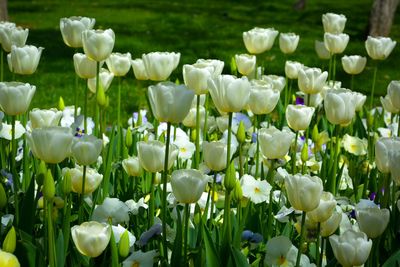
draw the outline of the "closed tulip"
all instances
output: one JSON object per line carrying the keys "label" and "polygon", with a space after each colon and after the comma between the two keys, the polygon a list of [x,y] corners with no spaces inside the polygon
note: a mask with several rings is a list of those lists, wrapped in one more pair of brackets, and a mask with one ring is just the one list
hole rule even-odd
{"label": "closed tulip", "polygon": [[100,62],[106,60],[110,55],[114,47],[115,39],[115,35],[112,29],[108,29],[104,30],[86,30],[82,32],[82,39],[83,49],[86,56],[95,61]]}
{"label": "closed tulip", "polygon": [[[154,140],[149,142],[140,141],[137,148],[138,150],[138,155],[141,166],[147,171],[153,173],[162,171],[164,169],[165,153],[165,144],[159,141]],[[170,145],[168,159],[168,170],[172,167],[175,160],[178,155],[179,150],[176,145]]]}
{"label": "closed tulip", "polygon": [[60,18],[60,28],[63,40],[66,45],[74,48],[78,48],[83,46],[82,41],[82,32],[86,30],[91,30],[95,23],[95,19],[86,17],[77,16],[73,16],[68,18]]}
{"label": "closed tulip", "polygon": [[324,101],[325,113],[327,118],[329,122],[336,125],[339,124],[344,126],[349,124],[352,120],[355,114],[356,102],[353,94],[350,90],[344,89],[337,89],[335,90],[328,90],[325,97]]}
{"label": "closed tulip", "polygon": [[[109,70],[103,68],[100,70],[99,77],[100,81],[100,85],[103,89],[105,93],[109,88],[114,77],[114,74],[109,71]],[[96,93],[96,77],[92,78],[90,78],[87,80],[87,84],[90,91],[94,94]]]}
{"label": "closed tulip", "polygon": [[330,236],[329,239],[334,255],[338,262],[344,266],[359,266],[364,264],[367,260],[369,256],[372,246],[372,240],[368,239],[367,235],[362,232],[357,232],[351,229],[344,232],[339,236],[335,235]]}
{"label": "closed tulip", "polygon": [[350,56],[343,56],[341,60],[343,68],[345,72],[351,75],[356,75],[361,73],[364,69],[366,65],[367,59],[368,58],[357,55],[354,55]]}
{"label": "closed tulip", "polygon": [[27,45],[22,47],[18,47],[13,45],[11,51],[11,53],[7,55],[8,64],[10,71],[17,74],[28,75],[32,74],[36,71],[41,55],[43,48],[41,47],[37,48],[37,47],[31,45]]}
{"label": "closed tulip", "polygon": [[198,170],[192,169],[183,169],[179,170],[175,170],[171,175],[171,183],[172,191],[175,197],[178,202],[187,204],[195,203],[199,200],[201,196],[204,191],[208,181],[207,177]]}
{"label": "closed tulip", "polygon": [[286,61],[285,64],[285,74],[288,79],[297,79],[298,77],[298,73],[300,69],[304,67],[304,65],[299,62],[293,61]]}
{"label": "closed tulip", "polygon": [[308,212],[307,215],[312,221],[317,222],[323,222],[329,219],[332,215],[335,210],[336,205],[336,201],[332,193],[323,191],[321,197],[318,207],[313,210]]}
{"label": "closed tulip", "polygon": [[343,53],[349,41],[349,35],[342,33],[338,34],[326,33],[324,35],[324,43],[327,50],[332,54],[338,54]]}
{"label": "closed tulip", "polygon": [[396,41],[393,41],[391,38],[387,37],[376,37],[368,36],[368,37],[365,43],[366,50],[368,54],[372,59],[377,60],[383,60],[387,58],[390,54],[394,48],[396,44]]}
{"label": "closed tulip", "polygon": [[238,112],[245,108],[246,105],[250,96],[250,83],[246,77],[238,78],[234,76],[230,75],[220,75],[214,78],[210,78],[208,81],[208,85],[210,94],[217,109],[221,112]]}
{"label": "closed tulip", "polygon": [[285,181],[285,186],[287,193],[288,199],[290,203],[294,209],[309,212],[317,208],[320,202],[321,197],[323,188],[322,180],[317,176],[295,174],[286,176]]}
{"label": "closed tulip", "polygon": [[368,238],[375,238],[381,235],[385,230],[389,222],[390,217],[390,213],[388,209],[381,209],[376,205],[367,206],[358,208],[356,206],[356,215],[357,221],[361,231],[367,234]]}
{"label": "closed tulip", "polygon": [[365,103],[366,99],[366,95],[364,95],[358,92],[353,92],[353,96],[355,104],[355,111],[359,111],[358,112],[362,111],[364,103]]}
{"label": "closed tulip", "polygon": [[87,166],[96,162],[102,150],[103,145],[103,141],[92,135],[84,135],[81,137],[75,137],[72,144],[71,151],[72,155],[75,159],[78,164]]}
{"label": "closed tulip", "polygon": [[76,247],[80,253],[86,256],[95,258],[99,256],[107,247],[111,237],[111,226],[105,223],[101,223],[94,221],[85,222],[80,225],[76,225],[71,228],[71,233],[73,241]]}
{"label": "closed tulip", "polygon": [[322,237],[327,237],[333,234],[338,228],[342,219],[342,212],[340,212],[334,211],[330,217],[325,221],[324,220],[321,224],[321,231],[320,233]]}
{"label": "closed tulip", "polygon": [[[184,126],[191,128],[195,128],[196,126],[196,119],[197,109],[195,106],[194,108],[190,108],[189,112],[182,122]],[[199,107],[200,119],[200,127],[202,128],[204,127],[205,117],[206,111],[204,107],[200,105]]]}
{"label": "closed tulip", "polygon": [[143,54],[142,59],[149,79],[153,81],[163,81],[167,80],[170,75],[171,75],[172,71],[176,69],[179,63],[180,59],[180,53],[160,52],[151,52],[153,53]]}
{"label": "closed tulip", "polygon": [[277,90],[280,92],[285,88],[286,82],[285,77],[276,75],[262,75],[261,79],[264,81],[265,81],[271,85],[272,89]]}
{"label": "closed tulip", "polygon": [[309,68],[305,67],[305,68],[300,69],[298,73],[298,84],[299,88],[303,93],[308,94],[315,94],[321,92],[326,82],[328,75],[327,71],[322,72],[321,69],[317,68]]}
{"label": "closed tulip", "polygon": [[340,14],[331,13],[327,13],[322,15],[322,20],[324,31],[329,33],[338,34],[342,33],[345,27],[345,26],[347,19],[344,15]]}
{"label": "closed tulip", "polygon": [[301,105],[288,105],[286,109],[286,119],[289,127],[295,131],[305,130],[309,127],[315,108],[313,107],[309,107]]}
{"label": "closed tulip", "polygon": [[5,27],[0,27],[0,42],[4,51],[8,52],[7,53],[11,52],[13,44],[17,47],[21,47],[25,45],[29,33],[29,29],[24,29],[20,27],[11,26],[7,26]]}
{"label": "closed tulip", "polygon": [[198,59],[195,64],[200,67],[210,67],[213,69],[212,74],[213,77],[223,74],[222,73],[224,65],[224,62],[220,60],[212,59]]}
{"label": "closed tulip", "polygon": [[20,264],[17,257],[11,253],[3,251],[0,248],[0,266],[9,267],[20,267]]}
{"label": "closed tulip", "polygon": [[59,163],[69,156],[73,137],[72,133],[70,128],[55,126],[56,127],[37,128],[32,130],[32,132],[27,134],[28,143],[31,149],[34,156],[48,163]]}
{"label": "closed tulip", "polygon": [[[103,175],[98,173],[97,170],[96,170],[92,168],[88,167],[86,169],[85,182],[84,195],[87,195],[92,193],[97,189],[101,182],[103,178]],[[83,169],[83,167],[82,166],[78,166],[70,169],[68,168],[63,169],[63,175],[69,175],[71,179],[71,190],[76,193],[81,194],[82,192]]]}
{"label": "closed tulip", "polygon": [[281,130],[279,130],[273,126],[268,127],[270,128],[264,128],[260,129],[258,137],[260,144],[260,148],[263,156],[269,159],[282,159],[288,152],[291,144],[295,136],[295,134],[285,127]]}
{"label": "closed tulip", "polygon": [[140,176],[142,172],[142,168],[140,164],[140,161],[138,157],[128,157],[122,161],[122,164],[123,168],[128,175],[133,177]]}
{"label": "closed tulip", "polygon": [[109,70],[112,73],[117,77],[124,76],[127,74],[131,67],[131,55],[129,52],[124,54],[118,53],[113,53],[106,59],[106,63]]}
{"label": "closed tulip", "polygon": [[174,83],[168,81],[159,83],[157,85],[149,86],[148,90],[148,94],[149,100],[154,116],[161,122],[180,123],[187,115],[190,109],[194,96],[194,92],[190,90],[189,91],[185,85],[178,85]]}
{"label": "closed tulip", "polygon": [[399,165],[400,159],[400,152],[399,148],[398,137],[396,141],[395,140],[396,146],[396,148],[394,148],[394,147],[389,150],[389,166],[392,180],[398,187],[400,184],[400,163]]}
{"label": "closed tulip", "polygon": [[272,85],[267,82],[262,80],[252,80],[250,90],[250,97],[248,103],[250,110],[255,114],[268,114],[272,112],[276,106],[279,100],[280,96],[280,91],[272,89]]}
{"label": "closed tulip", "polygon": [[380,97],[380,99],[382,106],[386,112],[389,112],[395,114],[400,112],[400,109],[398,109],[395,107],[394,107],[390,96],[389,95],[385,95],[385,97]]}
{"label": "closed tulip", "polygon": [[395,80],[390,82],[387,88],[387,93],[389,96],[394,108],[399,109],[400,109],[400,82],[399,80]]}
{"label": "closed tulip", "polygon": [[226,168],[227,150],[227,145],[225,142],[221,141],[216,141],[210,142],[204,141],[202,145],[203,147],[203,158],[204,162],[209,169],[215,171],[221,171],[225,169]]}
{"label": "closed tulip", "polygon": [[300,36],[294,33],[280,33],[279,40],[279,46],[281,51],[285,54],[290,54],[294,52],[297,48],[299,42]]}
{"label": "closed tulip", "polygon": [[31,112],[30,110],[29,116],[31,124],[31,129],[53,126],[58,126],[58,125],[63,114],[62,111],[58,111],[58,110],[53,108],[48,110],[35,108]]}
{"label": "closed tulip", "polygon": [[[75,53],[73,57],[75,72],[80,78],[86,79],[95,78],[97,73],[97,62],[89,58],[84,54],[80,53]],[[100,63],[100,69],[103,64],[103,62]]]}
{"label": "closed tulip", "polygon": [[258,28],[256,27],[249,31],[245,32],[243,32],[243,39],[245,46],[247,50],[250,54],[260,54],[271,49],[273,45],[275,39],[279,32],[277,31],[273,28]]}
{"label": "closed tulip", "polygon": [[242,54],[239,54],[235,55],[235,60],[238,72],[243,75],[246,76],[248,76],[255,72],[256,64],[256,56],[254,55]]}
{"label": "closed tulip", "polygon": [[0,106],[4,113],[8,115],[19,115],[25,113],[28,109],[34,94],[36,90],[36,87],[27,83],[13,82],[0,82]]}
{"label": "closed tulip", "polygon": [[331,56],[330,53],[325,46],[325,43],[322,41],[318,41],[316,40],[314,44],[314,47],[318,57],[321,59],[325,60],[330,59]]}
{"label": "closed tulip", "polygon": [[195,64],[192,65],[186,64],[183,67],[183,77],[185,85],[191,90],[193,90],[196,95],[206,94],[208,91],[207,83],[208,79],[212,76],[213,70],[213,66],[201,65],[195,63]]}
{"label": "closed tulip", "polygon": [[132,68],[136,79],[139,80],[147,80],[149,79],[143,60],[140,58],[139,58],[131,61]]}
{"label": "closed tulip", "polygon": [[380,137],[375,144],[375,159],[376,165],[379,171],[386,174],[390,172],[391,168],[390,167],[390,158],[392,154],[391,150],[396,150],[400,149],[400,138],[398,137]]}

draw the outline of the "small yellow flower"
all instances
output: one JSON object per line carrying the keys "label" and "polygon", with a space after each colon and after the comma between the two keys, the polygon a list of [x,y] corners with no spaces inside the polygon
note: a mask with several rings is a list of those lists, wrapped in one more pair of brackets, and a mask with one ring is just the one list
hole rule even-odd
{"label": "small yellow flower", "polygon": [[346,151],[357,156],[364,155],[368,154],[367,153],[367,150],[368,144],[366,139],[359,139],[361,138],[351,136],[346,134],[343,138],[342,143],[343,141],[343,146]]}

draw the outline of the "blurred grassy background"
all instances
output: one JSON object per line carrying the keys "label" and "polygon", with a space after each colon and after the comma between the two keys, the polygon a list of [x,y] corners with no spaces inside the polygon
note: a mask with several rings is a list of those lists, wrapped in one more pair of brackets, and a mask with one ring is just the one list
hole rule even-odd
{"label": "blurred grassy background", "polygon": [[[95,28],[112,28],[116,35],[115,52],[130,52],[133,58],[141,57],[142,53],[157,51],[173,51],[181,53],[180,65],[172,75],[171,80],[182,79],[182,65],[194,63],[198,58],[215,58],[225,61],[224,73],[230,73],[230,58],[238,53],[246,53],[242,38],[242,33],[255,27],[273,27],[281,32],[294,32],[300,35],[300,41],[297,51],[289,59],[299,61],[308,66],[327,68],[328,62],[319,60],[314,50],[314,40],[323,40],[323,31],[321,17],[326,12],[343,13],[347,18],[345,32],[350,35],[350,42],[344,54],[357,54],[367,56],[364,45],[367,34],[368,21],[372,0],[309,0],[305,9],[299,12],[293,9],[294,0],[269,1],[243,0],[196,0],[181,1],[177,0],[163,1],[130,0],[110,1],[72,0],[68,1],[44,0],[37,1],[13,0],[9,2],[9,20],[30,29],[27,43],[44,47],[38,70],[33,76],[17,77],[21,81],[30,82],[38,87],[31,107],[49,108],[57,105],[59,96],[63,97],[67,105],[73,104],[73,90],[75,81],[72,57],[75,51],[63,43],[59,29],[59,18],[77,15],[96,18]],[[150,82],[137,82],[132,71],[123,80],[123,113],[127,117],[144,104],[144,89]],[[388,59],[379,64],[376,92],[378,96],[386,94],[386,87],[391,80],[400,79],[396,64],[400,59],[399,44]],[[286,59],[280,51],[277,38],[272,50],[262,55],[266,62],[267,74],[284,75],[284,63]],[[367,69],[360,75],[355,77],[355,89],[369,96],[372,80],[372,62],[368,58]],[[400,17],[396,16],[392,29],[391,38],[397,41],[400,37]],[[338,61],[337,79],[342,81],[343,87],[349,87],[350,79],[342,70]],[[114,105],[117,81],[114,80],[109,91],[111,104],[110,113],[115,115]],[[83,95],[84,80],[80,80],[80,95]],[[11,75],[7,74],[6,79],[12,79]]]}

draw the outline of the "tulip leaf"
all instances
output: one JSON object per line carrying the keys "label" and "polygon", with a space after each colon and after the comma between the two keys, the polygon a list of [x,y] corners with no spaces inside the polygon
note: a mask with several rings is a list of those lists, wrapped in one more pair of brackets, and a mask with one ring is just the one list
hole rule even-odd
{"label": "tulip leaf", "polygon": [[22,205],[20,211],[21,212],[20,217],[25,219],[19,221],[21,230],[25,231],[27,233],[31,233],[33,232],[34,222],[34,217],[36,209],[36,203],[34,195],[35,185],[35,180],[31,179],[29,186],[24,196],[22,201]]}
{"label": "tulip leaf", "polygon": [[231,255],[233,256],[229,258],[233,259],[234,266],[241,267],[250,266],[248,263],[246,258],[242,252],[238,249],[234,247],[231,247]]}
{"label": "tulip leaf", "polygon": [[382,266],[383,267],[389,267],[400,266],[400,250],[399,250],[389,258]]}
{"label": "tulip leaf", "polygon": [[181,214],[179,210],[177,208],[177,222],[176,220],[177,225],[177,229],[174,244],[171,259],[171,265],[173,266],[177,266],[181,265],[182,257],[182,229]]}
{"label": "tulip leaf", "polygon": [[206,266],[221,266],[217,252],[217,251],[214,245],[215,244],[212,239],[209,231],[205,225],[204,225],[203,229],[206,257]]}
{"label": "tulip leaf", "polygon": [[[110,249],[111,247],[111,266],[114,267],[118,267],[119,265],[118,250],[115,239],[114,234],[114,233],[111,229]],[[111,225],[110,226],[111,228]]]}
{"label": "tulip leaf", "polygon": [[63,266],[65,265],[65,261],[64,238],[63,233],[60,229],[57,237],[56,244],[56,257],[57,266]]}

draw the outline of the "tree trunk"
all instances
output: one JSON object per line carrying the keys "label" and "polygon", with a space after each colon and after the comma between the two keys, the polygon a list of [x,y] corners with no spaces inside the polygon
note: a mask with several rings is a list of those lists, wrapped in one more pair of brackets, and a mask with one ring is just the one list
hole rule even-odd
{"label": "tree trunk", "polygon": [[400,0],[374,0],[373,5],[371,11],[369,25],[370,25],[369,30],[369,35],[374,36],[388,36],[390,32],[396,10]]}

